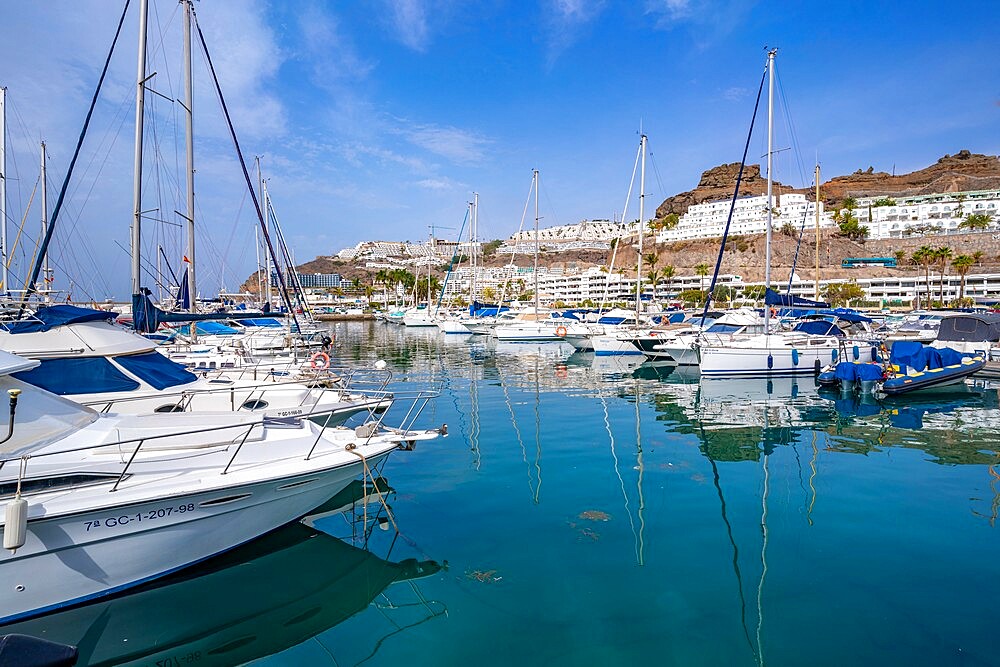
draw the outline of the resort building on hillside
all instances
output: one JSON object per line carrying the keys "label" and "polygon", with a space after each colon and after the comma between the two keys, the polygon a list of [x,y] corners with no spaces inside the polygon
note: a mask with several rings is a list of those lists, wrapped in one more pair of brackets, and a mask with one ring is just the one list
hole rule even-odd
{"label": "resort building on hillside", "polygon": [[[891,198],[882,196],[858,198],[852,214],[861,225],[868,227],[870,239],[900,238],[913,235],[948,233],[958,233],[962,221],[970,214],[979,213],[992,215],[994,225],[1000,223],[1000,189]],[[692,205],[680,218],[676,227],[658,233],[657,242],[663,242],[722,237],[729,214],[730,200]],[[785,194],[777,198],[777,207],[772,219],[772,229],[777,230],[787,223],[810,230],[814,228],[816,211],[814,202],[808,201],[805,194]],[[766,232],[767,197],[763,195],[738,199],[734,209],[729,235],[758,234]],[[836,226],[832,211],[826,211],[820,202],[820,227],[827,228]],[[886,200],[894,201],[892,205],[883,205]]]}
{"label": "resort building on hillside", "polygon": [[[619,237],[636,233],[636,223],[613,222],[606,220],[585,220],[576,224],[551,227],[538,230],[538,242],[563,243],[597,241],[608,242]],[[527,231],[521,231],[512,235],[507,243],[515,244],[535,240],[535,231],[532,229]]]}
{"label": "resort building on hillside", "polygon": [[957,232],[961,223],[970,214],[987,214],[992,216],[994,225],[1000,222],[1000,190],[988,190],[956,193],[945,193],[891,198],[895,205],[876,205],[881,200],[890,199],[883,197],[867,197],[857,199],[857,208],[852,212],[861,224],[869,228],[869,239],[897,238],[928,233]]}
{"label": "resort building on hillside", "polygon": [[[657,236],[657,242],[665,242],[718,237],[722,237],[729,214],[731,200],[727,200],[693,205],[681,216],[677,225],[673,229],[661,231]],[[787,223],[791,223],[797,228],[804,224],[807,229],[813,229],[815,224],[816,205],[803,194],[790,193],[775,197],[776,205],[772,218],[772,229],[777,230]],[[767,195],[740,198],[736,201],[729,233],[733,235],[758,234],[766,232],[767,212]],[[833,225],[832,216],[823,212],[823,203],[820,202],[820,227],[829,227]]]}

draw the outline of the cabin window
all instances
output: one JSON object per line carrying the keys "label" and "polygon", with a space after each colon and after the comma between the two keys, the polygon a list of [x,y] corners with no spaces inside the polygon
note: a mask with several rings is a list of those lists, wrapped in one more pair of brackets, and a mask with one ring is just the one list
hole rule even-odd
{"label": "cabin window", "polygon": [[74,395],[96,393],[132,391],[139,388],[139,383],[125,375],[104,357],[86,357],[84,358],[67,358],[43,360],[41,365],[31,370],[15,373],[14,377],[58,395]]}
{"label": "cabin window", "polygon": [[252,410],[257,410],[266,408],[269,404],[267,401],[258,399],[251,399],[242,404],[241,409]]}
{"label": "cabin window", "polygon": [[[120,475],[110,474],[88,474],[82,473],[78,474],[38,478],[26,478],[21,481],[21,494],[26,494],[69,489],[116,481]],[[15,480],[7,482],[0,483],[0,498],[14,497],[18,484]]]}

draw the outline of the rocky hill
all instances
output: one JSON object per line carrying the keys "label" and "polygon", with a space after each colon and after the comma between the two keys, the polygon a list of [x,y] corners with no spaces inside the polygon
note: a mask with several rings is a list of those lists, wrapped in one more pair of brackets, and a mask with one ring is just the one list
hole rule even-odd
{"label": "rocky hill", "polygon": [[[821,184],[821,195],[827,205],[834,205],[846,197],[891,196],[910,196],[934,193],[979,190],[1000,188],[1000,157],[972,153],[966,149],[954,155],[946,155],[929,167],[908,174],[892,175],[885,172],[875,172],[872,166],[849,175],[835,177]],[[667,198],[657,209],[656,216],[662,218],[671,213],[683,214],[690,205],[727,199],[732,196],[739,168],[739,162],[714,167],[704,172],[696,189]],[[766,195],[766,177],[761,175],[760,166],[755,164],[746,166],[740,189],[740,196]],[[804,189],[797,189],[775,182],[773,186],[774,193],[797,192],[812,192]]]}

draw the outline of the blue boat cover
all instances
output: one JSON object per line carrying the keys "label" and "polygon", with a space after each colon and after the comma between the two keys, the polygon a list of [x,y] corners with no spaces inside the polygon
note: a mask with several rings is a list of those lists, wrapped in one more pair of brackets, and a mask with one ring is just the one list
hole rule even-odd
{"label": "blue boat cover", "polygon": [[[199,334],[234,335],[240,332],[233,328],[218,322],[210,321],[196,322],[196,329]],[[177,329],[183,334],[187,336],[190,332],[190,325],[185,325]]]}
{"label": "blue boat cover", "polygon": [[765,304],[769,306],[794,307],[803,308],[829,308],[831,305],[825,302],[811,300],[791,295],[782,295],[769,288],[765,292]]}
{"label": "blue boat cover", "polygon": [[843,337],[844,335],[843,331],[833,323],[825,320],[809,320],[798,323],[793,329],[795,331],[815,335],[829,335]]}
{"label": "blue boat cover", "polygon": [[155,388],[160,390],[194,381],[198,378],[183,366],[167,358],[158,352],[152,351],[146,353],[131,355],[123,355],[115,357],[115,361],[122,365],[126,370],[140,378]]}
{"label": "blue boat cover", "polygon": [[30,333],[45,331],[57,326],[82,322],[112,320],[118,317],[119,313],[92,309],[63,304],[38,309],[30,319],[1,324],[6,330],[13,334]]}
{"label": "blue boat cover", "polygon": [[905,349],[897,354],[897,349],[903,342],[907,343],[906,349],[915,344],[908,341],[900,341],[894,344],[890,356],[891,361],[901,367],[908,366],[918,371],[922,371],[926,369],[935,369],[960,364],[962,359],[965,355],[951,348],[937,348],[916,343],[917,348],[908,354]]}
{"label": "blue boat cover", "polygon": [[36,368],[14,374],[14,377],[51,392],[60,395],[72,395],[105,392],[117,392],[132,391],[139,388],[139,383],[125,375],[104,357],[87,357],[83,358],[61,358],[45,360]]}
{"label": "blue boat cover", "polygon": [[248,318],[236,320],[239,324],[246,326],[277,328],[281,328],[283,326],[281,322],[272,318]]}
{"label": "blue boat cover", "polygon": [[882,379],[883,375],[883,371],[880,365],[873,363],[863,363],[841,362],[836,365],[835,374],[836,378],[842,382],[853,381],[863,382],[866,381],[877,381]]}
{"label": "blue boat cover", "polygon": [[890,363],[902,367],[915,365],[911,362],[914,355],[918,354],[923,347],[923,344],[917,341],[897,341],[892,344],[890,352]]}

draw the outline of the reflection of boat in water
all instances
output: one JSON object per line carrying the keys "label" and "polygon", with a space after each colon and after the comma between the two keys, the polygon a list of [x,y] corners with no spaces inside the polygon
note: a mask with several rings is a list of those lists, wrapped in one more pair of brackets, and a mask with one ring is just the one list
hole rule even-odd
{"label": "reflection of boat in water", "polygon": [[[840,417],[853,418],[884,417],[889,426],[914,430],[928,428],[943,430],[966,431],[977,428],[990,428],[995,425],[999,406],[996,391],[962,384],[952,388],[952,392],[946,395],[939,393],[919,393],[896,398],[890,397],[881,401],[875,399],[872,395],[826,390],[821,391],[821,395],[833,402],[834,409]],[[933,417],[925,423],[926,416]]]}
{"label": "reflection of boat in water", "polygon": [[[189,570],[133,590],[127,594],[4,627],[2,633],[22,633],[80,647],[80,664],[234,665],[277,653],[311,638],[363,610],[392,583],[432,575],[441,569],[437,562],[409,559],[393,563],[302,523],[294,523]],[[351,503],[341,495],[323,507]],[[440,613],[430,606],[423,608],[432,615]]]}

